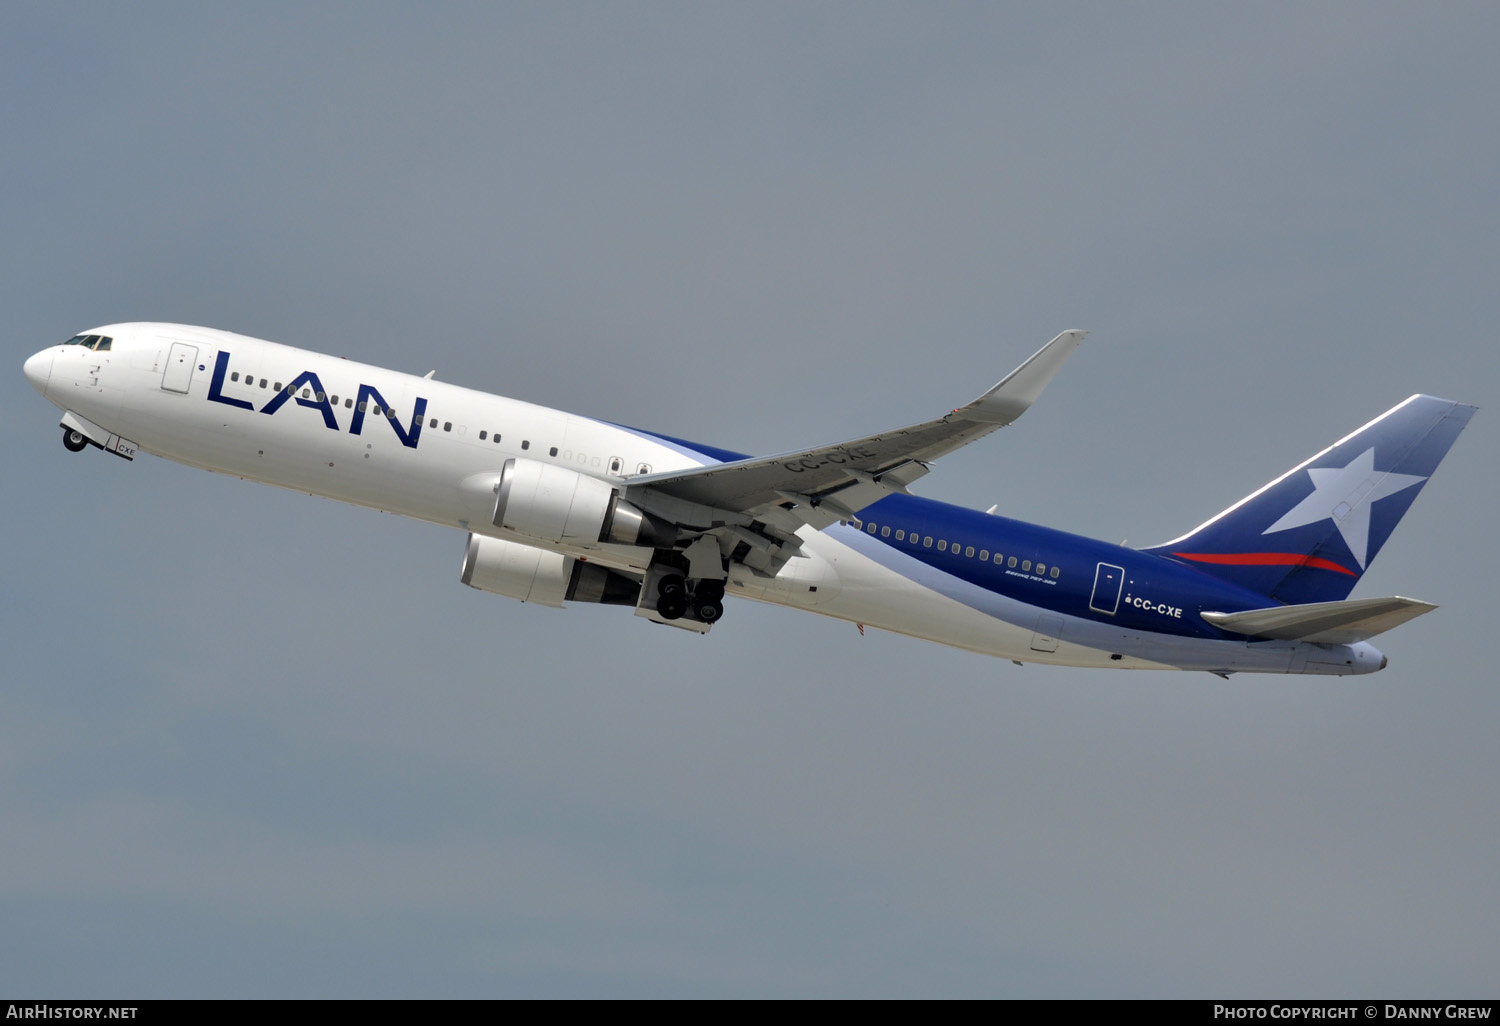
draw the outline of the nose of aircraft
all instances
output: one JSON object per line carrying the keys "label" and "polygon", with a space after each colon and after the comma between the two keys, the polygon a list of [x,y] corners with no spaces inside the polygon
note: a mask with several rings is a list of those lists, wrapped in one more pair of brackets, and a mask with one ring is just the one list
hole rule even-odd
{"label": "nose of aircraft", "polygon": [[40,352],[27,359],[23,367],[26,378],[37,391],[45,395],[52,369],[54,354],[52,348]]}

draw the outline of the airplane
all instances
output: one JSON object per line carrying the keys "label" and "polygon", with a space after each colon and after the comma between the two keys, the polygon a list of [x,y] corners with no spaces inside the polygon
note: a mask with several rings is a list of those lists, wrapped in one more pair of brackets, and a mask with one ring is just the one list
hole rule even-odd
{"label": "airplane", "polygon": [[1380,671],[1388,659],[1367,640],[1436,607],[1403,597],[1349,599],[1349,594],[1477,408],[1449,400],[1415,394],[1177,539],[1145,549],[1128,548],[912,495],[908,488],[945,455],[1015,421],[1031,406],[1083,340],[1085,331],[1063,331],[978,399],[933,420],[840,443],[756,457],[347,360],[205,327],[143,322],[100,326],[37,353],[23,365],[28,382],[59,409],[66,449],[96,448],[131,461],[142,451],[196,467],[437,523],[468,532],[459,580],[474,589],[553,607],[571,603],[627,606],[640,618],[704,634],[722,617],[726,595],[777,604],[1022,663],[1142,669],[1345,675]]}

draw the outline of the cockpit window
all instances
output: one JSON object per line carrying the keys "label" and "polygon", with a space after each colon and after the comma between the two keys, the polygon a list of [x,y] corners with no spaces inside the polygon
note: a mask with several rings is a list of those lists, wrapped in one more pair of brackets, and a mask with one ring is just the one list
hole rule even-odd
{"label": "cockpit window", "polygon": [[112,346],[112,337],[96,335],[77,335],[62,345],[79,345],[93,350],[102,351],[110,350]]}

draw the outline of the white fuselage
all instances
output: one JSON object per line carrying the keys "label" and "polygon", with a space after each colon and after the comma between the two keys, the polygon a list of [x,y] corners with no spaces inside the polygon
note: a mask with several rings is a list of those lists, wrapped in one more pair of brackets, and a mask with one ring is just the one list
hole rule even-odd
{"label": "white fuselage", "polygon": [[[467,388],[213,329],[135,322],[96,329],[114,340],[103,353],[76,345],[46,349],[27,362],[27,375],[50,402],[88,424],[90,437],[102,430],[146,451],[181,463],[531,545],[490,522],[495,474],[512,456],[551,462],[600,479],[618,480],[705,465],[709,456],[647,433]],[[1188,638],[1146,640],[1130,632],[1077,645],[1042,627],[1025,603],[991,593],[972,603],[941,592],[860,551],[866,541],[855,528],[841,524],[822,531],[803,527],[801,553],[771,578],[732,565],[726,593],[782,604],[978,652],[1025,661],[1089,666],[1235,669],[1298,672],[1296,646],[1239,644]],[[620,545],[556,546],[554,550],[628,572],[645,570],[652,550]],[[1355,673],[1377,668],[1379,653],[1364,644]]]}

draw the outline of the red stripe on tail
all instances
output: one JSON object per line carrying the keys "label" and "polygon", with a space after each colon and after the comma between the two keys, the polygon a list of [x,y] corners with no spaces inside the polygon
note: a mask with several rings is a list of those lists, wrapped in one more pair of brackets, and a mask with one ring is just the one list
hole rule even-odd
{"label": "red stripe on tail", "polygon": [[1174,556],[1191,561],[1216,564],[1239,565],[1273,565],[1302,566],[1335,571],[1351,576],[1359,576],[1355,572],[1324,558],[1290,553],[1227,553],[1215,554],[1172,552]]}

